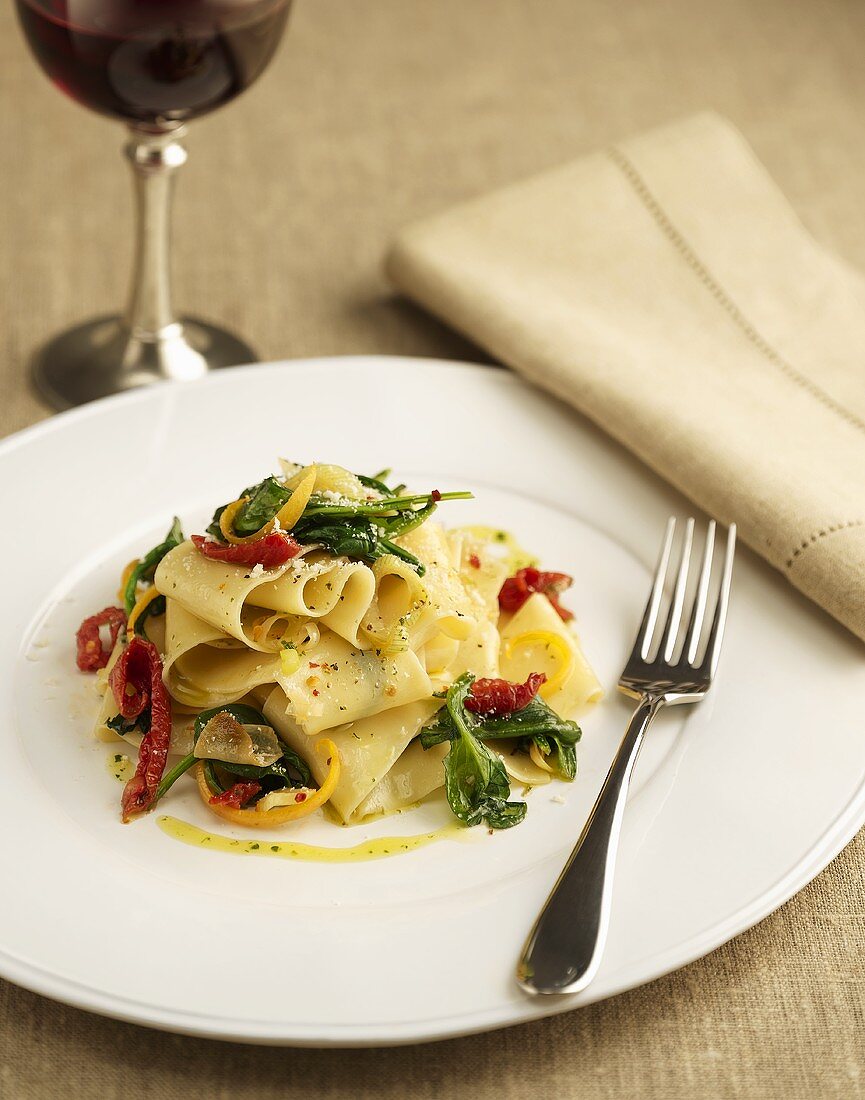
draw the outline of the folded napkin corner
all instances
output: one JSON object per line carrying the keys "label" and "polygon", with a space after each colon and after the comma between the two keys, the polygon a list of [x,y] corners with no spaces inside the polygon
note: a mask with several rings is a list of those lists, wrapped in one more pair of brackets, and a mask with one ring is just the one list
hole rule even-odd
{"label": "folded napkin corner", "polygon": [[865,373],[860,360],[865,341],[865,280],[813,240],[735,126],[708,111],[686,118],[489,194],[404,229],[392,247],[385,266],[396,287],[510,366],[586,414],[698,505],[723,522],[737,521],[742,538],[813,600],[865,640]]}

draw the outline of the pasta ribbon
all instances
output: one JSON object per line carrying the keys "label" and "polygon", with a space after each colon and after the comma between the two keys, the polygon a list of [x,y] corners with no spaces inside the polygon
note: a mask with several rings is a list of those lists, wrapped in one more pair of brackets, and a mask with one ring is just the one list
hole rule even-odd
{"label": "pasta ribbon", "polygon": [[559,666],[540,689],[539,695],[548,697],[561,688],[573,671],[574,665],[573,652],[563,637],[550,631],[529,631],[510,639],[505,646],[505,656],[510,657],[517,648],[532,646],[544,646],[551,655],[559,659]]}
{"label": "pasta ribbon", "polygon": [[129,615],[126,628],[129,635],[134,634],[136,622],[150,603],[157,599],[161,594],[154,584],[152,585],[140,596]]}
{"label": "pasta ribbon", "polygon": [[387,554],[372,564],[372,571],[376,586],[376,595],[360,627],[371,643],[380,647],[384,653],[398,652],[409,647],[409,629],[414,626],[422,611],[429,604],[429,597],[415,569],[406,562],[392,554]]}
{"label": "pasta ribbon", "polygon": [[278,522],[282,530],[290,531],[301,517],[308,503],[314,487],[316,478],[316,468],[314,465],[304,469],[298,477],[296,483],[292,488],[292,496],[277,513],[275,517],[266,523],[259,531],[247,536],[238,536],[234,530],[234,519],[243,506],[247,503],[249,498],[245,496],[229,504],[222,513],[219,523],[221,533],[227,542],[236,545],[248,544],[259,540],[272,532]]}
{"label": "pasta ribbon", "polygon": [[[185,536],[177,516],[162,541],[122,570],[120,604],[85,619],[75,636],[78,668],[95,673],[103,696],[94,731],[100,739],[121,737],[140,750],[136,777],[122,798],[125,817],[148,808],[188,770],[207,809],[234,826],[267,830],[308,816],[324,806],[346,824],[410,806],[442,786],[457,819],[506,829],[523,819],[525,803],[507,801],[511,780],[529,787],[575,776],[578,727],[566,717],[600,697],[601,687],[556,601],[570,577],[540,570],[509,532],[475,525],[447,531],[430,519],[440,502],[472,497],[469,492],[410,493],[404,484],[392,485],[389,469],[368,477],[323,461],[304,466],[280,460],[282,475],[271,474],[217,511],[204,533]],[[181,757],[163,776],[167,755]]]}
{"label": "pasta ribbon", "polygon": [[263,811],[256,808],[245,809],[216,804],[211,801],[212,793],[208,785],[202,764],[196,765],[194,771],[200,797],[209,810],[233,824],[264,828],[285,824],[311,814],[329,800],[339,781],[341,767],[339,753],[333,741],[325,738],[316,743],[316,751],[327,760],[329,770],[320,788],[301,801]]}

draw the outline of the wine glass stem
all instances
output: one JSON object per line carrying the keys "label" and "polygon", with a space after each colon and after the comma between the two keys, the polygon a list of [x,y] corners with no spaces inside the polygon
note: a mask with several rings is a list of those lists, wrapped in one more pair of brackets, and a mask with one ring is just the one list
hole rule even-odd
{"label": "wine glass stem", "polygon": [[130,139],[123,149],[133,171],[136,215],[136,237],[132,281],[124,322],[133,340],[156,341],[180,333],[180,327],[173,314],[171,301],[170,266],[171,203],[175,172],[185,163],[187,156],[184,146],[177,140],[185,132],[182,126],[168,131],[155,132],[130,126]]}

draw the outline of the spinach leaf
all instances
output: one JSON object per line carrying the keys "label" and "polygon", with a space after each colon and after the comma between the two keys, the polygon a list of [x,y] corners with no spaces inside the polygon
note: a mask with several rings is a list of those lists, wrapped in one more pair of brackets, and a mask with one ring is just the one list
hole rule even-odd
{"label": "spinach leaf", "polygon": [[535,737],[539,735],[554,735],[563,742],[573,745],[580,740],[581,730],[577,723],[563,719],[539,696],[535,696],[524,708],[504,717],[480,717],[483,730],[482,735],[485,739],[507,737]]}
{"label": "spinach leaf", "polygon": [[[185,540],[179,518],[175,516],[171,526],[163,541],[149,551],[138,563],[131,573],[124,590],[124,603],[127,614],[131,613],[136,601],[138,585],[143,582],[152,582],[157,566],[168,553]],[[151,610],[147,614],[157,614],[161,612]]]}
{"label": "spinach leaf", "polygon": [[335,522],[325,519],[309,519],[303,516],[293,528],[293,536],[302,543],[322,543],[330,553],[356,559],[374,560],[378,553],[379,532],[371,522],[361,517]]}
{"label": "spinach leaf", "polygon": [[[235,533],[239,536],[244,537],[255,533],[271,520],[291,497],[293,493],[272,475],[257,484],[244,489],[237,498],[247,497],[247,503],[235,514],[233,526]],[[228,504],[219,506],[215,511],[210,524],[206,529],[207,533],[221,542],[225,541],[220,528],[220,520]]]}
{"label": "spinach leaf", "polygon": [[362,515],[373,517],[387,521],[399,513],[426,507],[435,502],[468,499],[472,499],[472,494],[465,491],[438,493],[434,492],[402,496],[396,495],[373,501],[344,501],[332,502],[318,495],[313,496],[305,509],[304,516],[314,516],[326,515],[332,518],[344,518]]}
{"label": "spinach leaf", "polygon": [[415,529],[431,516],[436,509],[436,504],[432,502],[424,507],[416,510],[406,510],[389,520],[386,530],[389,540]]}
{"label": "spinach leaf", "polygon": [[216,508],[214,512],[210,524],[205,528],[206,533],[219,542],[226,543],[221,531],[220,522],[221,518],[228,505],[226,504]]}
{"label": "spinach leaf", "polygon": [[268,789],[280,789],[287,787],[309,786],[312,782],[312,777],[306,762],[289,747],[280,742],[280,746],[283,750],[283,757],[268,766],[258,766],[218,762],[221,769],[238,777],[270,782],[262,784]]}
{"label": "spinach leaf", "polygon": [[373,476],[368,476],[360,474],[356,475],[358,479],[365,487],[373,489],[386,497],[394,495],[391,489],[385,484],[384,479],[390,475],[390,469],[385,469]]}
{"label": "spinach leaf", "polygon": [[[402,495],[404,485],[390,490],[384,480],[389,470],[372,477],[358,475],[362,484],[382,494],[382,499],[373,501],[331,500],[319,492],[311,496],[302,515],[292,528],[292,534],[301,544],[319,543],[332,554],[370,563],[387,554],[393,554],[409,564],[421,577],[426,569],[416,556],[396,544],[393,540],[422,524],[434,512],[439,501],[472,498],[469,492],[461,492]],[[245,489],[241,495],[249,498],[233,519],[234,532],[239,536],[253,535],[272,519],[293,493],[272,475],[254,486]],[[215,510],[207,532],[219,541],[225,542],[219,524],[227,504]]]}
{"label": "spinach leaf", "polygon": [[407,550],[390,541],[390,539],[380,538],[379,543],[380,553],[376,556],[382,556],[385,554],[391,554],[401,559],[413,567],[419,576],[424,576],[427,567],[414,555]]}
{"label": "spinach leaf", "polygon": [[149,707],[145,707],[135,719],[126,719],[120,713],[106,721],[106,726],[121,736],[127,735],[137,731],[143,734],[149,732],[151,721],[151,712]]}
{"label": "spinach leaf", "polygon": [[434,723],[423,728],[420,733],[419,738],[423,749],[427,750],[441,743],[454,740],[456,733],[456,729],[448,719],[440,719]]}
{"label": "spinach leaf", "polygon": [[573,744],[569,744],[553,736],[552,742],[556,752],[555,766],[560,777],[566,781],[573,781],[577,771],[577,762],[576,751]]}
{"label": "spinach leaf", "polygon": [[510,788],[508,777],[500,758],[490,751],[476,735],[476,720],[465,708],[465,702],[475,677],[467,673],[457,679],[448,691],[445,706],[456,733],[444,763],[446,793],[452,812],[471,827],[484,821],[493,829],[511,828],[523,820],[527,809],[525,802],[509,802]]}
{"label": "spinach leaf", "polygon": [[202,761],[206,782],[212,794],[217,795],[224,793],[228,789],[220,781],[215,769],[214,761],[208,759]]}
{"label": "spinach leaf", "polygon": [[234,518],[234,531],[238,536],[243,537],[254,534],[269,522],[292,496],[292,492],[273,477],[268,477],[257,485],[244,491],[243,495],[250,498]]}
{"label": "spinach leaf", "polygon": [[[537,695],[521,710],[503,717],[473,716],[479,726],[479,735],[485,740],[503,738],[536,738],[542,735],[554,736],[564,743],[573,745],[581,738],[581,730],[577,723],[563,719]],[[433,722],[425,727],[421,734],[423,747],[428,748],[445,740],[454,738],[455,730],[448,712],[446,709],[440,711]]]}
{"label": "spinach leaf", "polygon": [[351,559],[372,562],[387,554],[392,554],[407,562],[423,577],[426,567],[410,552],[384,538],[380,527],[365,517],[357,516],[336,523],[330,520],[302,517],[293,530],[294,538],[303,543],[321,543],[330,553],[347,557]]}
{"label": "spinach leaf", "polygon": [[140,635],[146,638],[148,637],[145,627],[145,621],[151,617],[157,617],[165,613],[166,607],[166,602],[165,597],[160,595],[148,603],[141,612],[134,624],[131,633]]}
{"label": "spinach leaf", "polygon": [[[538,696],[521,710],[504,717],[475,716],[477,736],[485,740],[516,738],[519,751],[528,752],[533,741],[545,757],[555,754],[554,765],[559,776],[566,781],[572,781],[576,774],[576,754],[574,746],[581,736],[581,730],[577,723],[563,719]],[[454,740],[458,731],[446,707],[421,731],[420,740],[423,748],[427,749],[446,740]]]}

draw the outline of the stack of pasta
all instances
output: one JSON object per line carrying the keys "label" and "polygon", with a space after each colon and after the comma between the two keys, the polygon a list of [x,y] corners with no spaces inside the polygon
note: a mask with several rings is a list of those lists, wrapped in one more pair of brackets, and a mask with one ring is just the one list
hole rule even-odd
{"label": "stack of pasta", "polygon": [[[429,518],[441,501],[469,494],[411,494],[385,484],[386,474],[362,478],[333,465],[297,466],[284,462],[282,473],[244,491],[237,500],[217,510],[208,535],[185,539],[176,523],[165,542],[129,567],[124,584],[128,615],[100,679],[106,687],[95,733],[101,738],[123,736],[142,748],[149,737],[147,706],[134,720],[124,717],[116,682],[118,664],[133,638],[146,638],[157,655],[173,718],[168,753],[198,768],[204,801],[264,818],[302,793],[309,801],[326,787],[330,815],[346,825],[412,805],[443,786],[458,817],[504,827],[495,807],[520,805],[501,797],[501,774],[525,787],[574,776],[566,758],[580,732],[570,719],[600,696],[600,686],[557,599],[568,578],[540,572],[506,532],[486,527],[444,528]],[[224,795],[243,781],[259,788],[244,801]],[[283,786],[263,781],[279,765],[283,765]],[[468,763],[480,778],[465,778],[466,748],[474,753]],[[291,549],[284,558],[276,541]]]}

